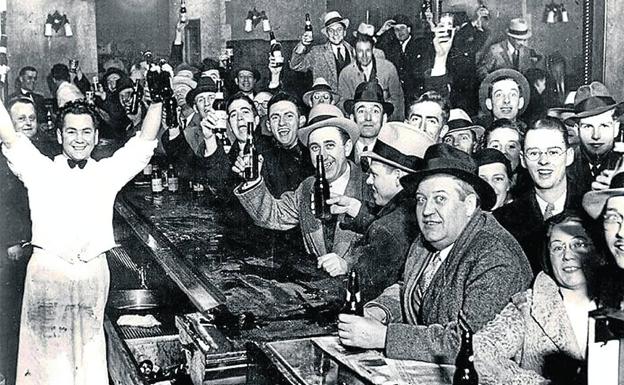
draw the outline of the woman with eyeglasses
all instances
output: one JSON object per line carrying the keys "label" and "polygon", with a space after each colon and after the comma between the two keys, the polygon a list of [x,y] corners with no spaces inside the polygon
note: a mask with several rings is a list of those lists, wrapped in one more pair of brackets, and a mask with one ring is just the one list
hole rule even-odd
{"label": "woman with eyeglasses", "polygon": [[532,288],[513,296],[510,303],[474,337],[475,364],[482,384],[582,384],[586,379],[585,368],[588,321],[588,312],[597,308],[591,277],[595,268],[596,254],[587,224],[575,212],[565,211],[550,219],[547,237],[547,254],[543,260],[543,271],[538,274]]}

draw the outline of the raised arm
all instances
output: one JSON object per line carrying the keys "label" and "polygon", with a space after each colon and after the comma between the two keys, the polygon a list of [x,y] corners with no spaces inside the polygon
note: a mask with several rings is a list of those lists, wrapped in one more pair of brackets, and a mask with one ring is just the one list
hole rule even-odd
{"label": "raised arm", "polygon": [[145,140],[149,140],[150,141],[156,139],[158,133],[161,125],[162,107],[162,103],[160,102],[158,103],[153,103],[149,106],[141,128],[140,137]]}
{"label": "raised arm", "polygon": [[17,135],[9,114],[5,108],[4,104],[0,103],[0,141],[9,149],[17,139]]}

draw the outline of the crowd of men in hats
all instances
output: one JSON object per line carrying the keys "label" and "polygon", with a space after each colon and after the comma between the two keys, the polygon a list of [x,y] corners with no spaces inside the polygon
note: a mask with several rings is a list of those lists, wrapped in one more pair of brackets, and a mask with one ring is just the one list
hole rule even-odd
{"label": "crowd of men in hats", "polygon": [[[547,349],[540,343],[551,331],[577,347],[586,345],[587,309],[596,304],[620,304],[622,270],[624,266],[624,175],[619,118],[621,106],[600,82],[580,86],[565,107],[565,61],[557,57],[545,59],[528,45],[531,31],[525,19],[512,19],[503,39],[487,48],[489,10],[479,5],[468,22],[454,30],[398,14],[378,29],[362,22],[354,33],[354,47],[346,40],[351,22],[333,10],[323,18],[325,42],[317,45],[308,34],[302,36],[283,67],[269,59],[270,77],[264,83],[257,68],[243,65],[230,73],[222,61],[207,58],[197,67],[182,62],[182,22],[178,23],[170,60],[171,84],[178,107],[177,125],[168,126],[162,117],[162,104],[146,82],[146,60],[126,69],[117,61],[108,62],[92,103],[84,100],[90,85],[81,70],[55,64],[48,78],[59,109],[52,143],[41,94],[35,92],[38,71],[31,66],[20,69],[15,93],[0,111],[1,175],[0,229],[0,257],[14,261],[30,260],[26,282],[12,282],[24,294],[16,383],[84,383],[107,379],[102,324],[109,280],[105,252],[114,245],[111,221],[114,194],[156,155],[177,168],[181,177],[205,184],[234,223],[249,229],[259,241],[284,231],[282,250],[310,256],[340,289],[347,273],[358,270],[365,307],[364,317],[340,314],[338,328],[343,345],[382,350],[390,358],[453,362],[459,346],[458,315],[460,311],[476,334],[475,345],[478,367],[486,373],[484,383],[502,383],[520,372],[525,384],[545,383],[583,372],[585,349],[575,349],[577,367],[550,367],[545,355],[571,355],[557,343]],[[546,331],[521,322],[515,344],[530,341],[525,352],[496,350],[500,326],[527,316],[540,325],[543,309],[521,318],[524,301],[538,301],[546,287],[560,292],[560,320]],[[321,220],[316,217],[313,189],[317,155],[321,155],[331,195],[331,220]],[[33,317],[33,310],[43,302],[56,304],[48,310],[58,316],[66,306],[92,304],[71,314],[68,333],[42,333],[55,326]],[[250,123],[260,157],[258,178],[245,180],[243,151]],[[311,72],[314,82],[301,96],[286,87],[284,67],[293,72]],[[581,304],[566,293],[596,276],[604,283]],[[227,134],[219,136],[220,115],[213,104],[225,83]],[[572,221],[588,231],[577,236],[562,237],[561,224]],[[137,112],[128,107],[137,83],[145,89]],[[98,153],[98,143],[107,138],[117,143],[109,153]],[[72,209],[93,211],[88,219],[73,218]],[[594,265],[592,273],[584,273],[585,265]],[[540,108],[528,108],[536,97]],[[485,361],[506,363],[494,368]]]}

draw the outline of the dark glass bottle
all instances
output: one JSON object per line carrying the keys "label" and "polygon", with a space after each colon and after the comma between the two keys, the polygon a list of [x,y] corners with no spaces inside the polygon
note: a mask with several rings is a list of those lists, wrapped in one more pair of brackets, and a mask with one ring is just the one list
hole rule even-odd
{"label": "dark glass bottle", "polygon": [[142,91],[138,82],[133,82],[133,89],[131,98],[130,109],[129,111],[131,115],[136,115],[139,111],[139,107],[142,96]]}
{"label": "dark glass bottle", "polygon": [[312,33],[313,31],[312,24],[310,19],[310,15],[311,14],[307,13],[305,15],[305,26],[304,31],[307,32]]}
{"label": "dark glass bottle", "polygon": [[171,128],[179,127],[179,124],[177,112],[177,102],[172,91],[170,73],[167,71],[162,69],[165,64],[167,64],[166,60],[160,59],[160,65],[161,69],[159,79],[160,90],[163,102],[163,109],[165,113],[165,122],[168,127]]}
{"label": "dark glass bottle", "polygon": [[323,156],[319,154],[316,158],[316,171],[314,185],[313,185],[314,196],[315,218],[322,220],[327,220],[331,219],[331,215],[330,206],[326,202],[330,197],[329,183],[326,178]]}
{"label": "dark glass bottle", "polygon": [[162,193],[164,189],[163,184],[162,178],[157,165],[152,166],[151,183],[151,189],[153,194],[158,194]]}
{"label": "dark glass bottle", "polygon": [[160,81],[160,77],[158,72],[159,68],[157,64],[151,63],[149,65],[149,69],[146,76],[147,85],[149,90],[150,96],[151,101],[155,103],[162,102],[161,88]]}
{"label": "dark glass bottle", "polygon": [[278,42],[273,31],[269,31],[270,39],[270,54],[274,57],[276,65],[276,66],[280,67],[283,66],[284,60],[284,58],[282,52],[282,47],[281,43]]}
{"label": "dark glass bottle", "polygon": [[179,189],[179,181],[177,172],[171,163],[170,163],[167,171],[168,189],[169,192],[177,192]]}
{"label": "dark glass bottle", "polygon": [[243,157],[245,162],[244,177],[245,180],[250,181],[257,179],[259,175],[258,164],[258,156],[253,139],[253,133],[254,123],[250,121],[247,125],[247,136],[245,145],[243,151]]}
{"label": "dark glass bottle", "polygon": [[184,23],[187,21],[187,13],[186,2],[185,0],[181,0],[180,9],[180,20],[183,24]]}
{"label": "dark glass bottle", "polygon": [[420,16],[423,21],[426,21],[426,14],[433,11],[432,2],[431,0],[423,0],[421,5],[421,9]]}
{"label": "dark glass bottle", "polygon": [[478,375],[474,366],[474,357],[472,341],[473,334],[471,329],[465,320],[462,313],[459,314],[459,324],[461,332],[461,345],[460,350],[456,358],[455,366],[456,366],[453,378],[453,385],[479,385]]}
{"label": "dark glass bottle", "polygon": [[56,128],[55,125],[51,109],[51,107],[48,107],[46,113],[46,122],[47,130],[51,132],[54,132]]}
{"label": "dark glass bottle", "polygon": [[223,90],[223,81],[221,80],[216,81],[217,89],[212,107],[216,115],[215,132],[219,137],[222,141],[226,133],[227,127],[227,118],[226,103]]}
{"label": "dark glass bottle", "polygon": [[356,270],[352,270],[349,275],[347,286],[346,297],[344,305],[340,313],[346,314],[350,314],[359,316],[363,316],[363,304],[362,304],[359,286],[359,279],[358,274]]}

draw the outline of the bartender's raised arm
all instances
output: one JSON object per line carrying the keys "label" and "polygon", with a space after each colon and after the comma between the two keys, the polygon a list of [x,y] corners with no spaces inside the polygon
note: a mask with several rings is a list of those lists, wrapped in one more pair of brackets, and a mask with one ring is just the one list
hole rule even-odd
{"label": "bartender's raised arm", "polygon": [[153,103],[149,106],[141,128],[140,137],[145,140],[153,140],[157,137],[160,127],[161,123],[162,109],[162,101],[157,103]]}
{"label": "bartender's raised arm", "polygon": [[4,105],[5,104],[0,103],[0,141],[8,148],[10,148],[17,138],[17,135],[11,119],[9,114]]}

